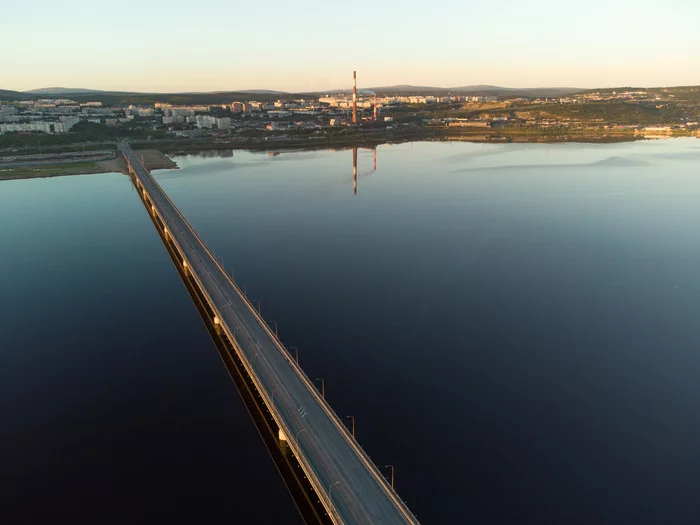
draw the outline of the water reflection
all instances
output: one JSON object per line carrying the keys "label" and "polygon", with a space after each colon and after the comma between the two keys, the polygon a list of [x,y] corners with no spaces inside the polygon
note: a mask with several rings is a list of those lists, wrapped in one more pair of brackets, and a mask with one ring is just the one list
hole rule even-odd
{"label": "water reflection", "polygon": [[[357,195],[358,165],[358,147],[352,147],[353,173],[353,183],[354,195]],[[377,166],[377,150],[376,146],[373,148],[371,148],[373,152],[373,167],[372,171],[365,173],[360,175],[360,177],[368,176],[376,172]]]}
{"label": "water reflection", "polygon": [[[700,243],[694,226],[700,222],[697,139],[643,143],[519,145],[452,143],[418,143],[383,146],[382,175],[371,179],[371,198],[354,198],[362,177],[375,172],[361,146],[339,151],[292,152],[273,157],[240,151],[229,172],[210,172],[212,161],[200,160],[179,171],[190,179],[171,179],[165,171],[155,176],[191,223],[230,265],[279,324],[285,343],[298,346],[304,369],[325,378],[330,402],[338,412],[358,419],[358,438],[377,461],[397,465],[399,491],[425,523],[463,523],[466,504],[472,521],[494,525],[515,523],[632,523],[636,525],[700,523],[695,494],[700,483],[700,418],[699,356],[700,336],[695,313],[700,309]],[[461,167],[478,168],[470,172],[452,173]],[[353,192],[349,193],[351,161]]]}

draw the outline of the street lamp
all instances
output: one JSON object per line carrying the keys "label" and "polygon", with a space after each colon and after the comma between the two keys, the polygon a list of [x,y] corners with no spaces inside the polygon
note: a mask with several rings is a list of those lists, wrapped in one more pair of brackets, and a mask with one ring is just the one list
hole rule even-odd
{"label": "street lamp", "polygon": [[306,428],[304,428],[296,432],[295,437],[295,441],[297,445],[298,447],[299,445],[299,437],[300,433],[305,432],[306,430]]}
{"label": "street lamp", "polygon": [[351,419],[351,432],[354,439],[355,436],[355,420],[354,416],[346,416],[346,419]]}
{"label": "street lamp", "polygon": [[275,336],[278,337],[278,325],[276,321],[270,321],[270,322],[275,324]]}
{"label": "street lamp", "polygon": [[297,347],[295,346],[289,346],[290,350],[293,349],[295,350],[296,362],[298,366],[299,363],[299,351]]}
{"label": "street lamp", "polygon": [[391,468],[391,486],[393,490],[394,488],[395,470],[394,465],[386,465],[385,468]]}
{"label": "street lamp", "polygon": [[315,381],[320,381],[321,383],[321,390],[322,396],[325,400],[325,382],[323,378],[316,378]]}
{"label": "street lamp", "polygon": [[254,303],[257,303],[258,307],[258,312],[260,316],[261,313],[261,305],[259,300],[254,300]]}
{"label": "street lamp", "polygon": [[340,480],[330,485],[328,493],[330,502],[332,503],[332,488],[340,483]]}

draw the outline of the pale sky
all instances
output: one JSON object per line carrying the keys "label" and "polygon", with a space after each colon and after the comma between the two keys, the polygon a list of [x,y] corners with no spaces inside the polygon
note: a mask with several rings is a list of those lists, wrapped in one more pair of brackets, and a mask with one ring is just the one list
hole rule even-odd
{"label": "pale sky", "polygon": [[700,0],[589,0],[578,2],[555,0],[420,0],[290,1],[240,2],[236,0],[209,0],[202,2],[175,0],[121,0],[113,3],[100,0],[3,0],[0,10],[0,89],[21,90],[55,86],[147,92],[216,91],[263,88],[290,91],[312,91],[350,87],[354,68],[358,70],[358,88],[403,84],[449,87],[480,84],[520,87],[564,86],[581,87],[700,85]]}

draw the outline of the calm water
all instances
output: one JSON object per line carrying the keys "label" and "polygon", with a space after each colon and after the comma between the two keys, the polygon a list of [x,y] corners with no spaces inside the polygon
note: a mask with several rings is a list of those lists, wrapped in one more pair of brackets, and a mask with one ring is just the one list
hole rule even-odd
{"label": "calm water", "polygon": [[[379,147],[374,173],[372,150],[359,150],[357,194],[353,194],[352,151],[264,154],[235,151],[231,157],[193,156],[175,158],[181,170],[157,172],[157,179],[204,238],[279,327],[283,342],[300,347],[300,362],[311,377],[324,377],[327,397],[340,415],[355,415],[358,438],[378,465],[395,464],[398,491],[425,524],[698,524],[700,512],[700,140],[686,139],[609,145],[487,145],[463,143],[419,143]],[[0,484],[0,523],[125,523],[152,519],[182,523],[300,523],[291,501],[147,215],[125,176],[113,174],[0,183]]]}

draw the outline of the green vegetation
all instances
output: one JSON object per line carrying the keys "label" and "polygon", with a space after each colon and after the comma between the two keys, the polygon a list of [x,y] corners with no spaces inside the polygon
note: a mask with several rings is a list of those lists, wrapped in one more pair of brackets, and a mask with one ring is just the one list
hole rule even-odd
{"label": "green vegetation", "polygon": [[30,97],[20,92],[0,89],[0,101],[11,101],[22,100]]}
{"label": "green vegetation", "polygon": [[44,177],[79,174],[98,173],[103,171],[96,162],[82,162],[80,163],[48,164],[40,166],[7,168],[0,168],[0,180],[18,179]]}
{"label": "green vegetation", "polygon": [[562,119],[573,119],[584,122],[595,122],[613,125],[652,125],[678,123],[687,114],[675,105],[664,104],[660,109],[653,104],[643,103],[613,102],[597,102],[595,103],[569,104],[549,104],[543,107],[540,112]]}
{"label": "green vegetation", "polygon": [[[557,102],[539,103],[528,101],[518,101],[497,103],[488,108],[472,104],[408,105],[388,109],[384,115],[393,117],[397,123],[416,123],[428,119],[457,118],[479,120],[506,119],[508,126],[525,127],[526,121],[537,120],[554,121],[572,126],[614,126],[618,125],[649,126],[682,124],[686,119],[700,119],[700,88],[691,88],[678,93],[677,97],[669,98],[669,93],[665,93],[665,99],[657,101],[596,101],[561,104]],[[693,102],[696,97],[699,102]]]}
{"label": "green vegetation", "polygon": [[671,96],[676,99],[680,103],[700,105],[700,86],[687,86],[683,87],[678,87],[654,89],[654,92],[662,96]]}
{"label": "green vegetation", "polygon": [[[81,122],[75,125],[69,133],[57,134],[32,133],[28,134],[8,133],[0,136],[0,149],[7,148],[30,148],[38,150],[43,147],[46,152],[51,151],[51,146],[57,146],[73,144],[101,142],[102,143],[108,142],[113,143],[118,140],[126,138],[131,139],[142,140],[162,138],[165,134],[165,129],[153,129],[148,123],[140,123],[138,119],[122,127],[116,128],[89,122]],[[104,148],[104,144],[99,147]]]}
{"label": "green vegetation", "polygon": [[151,105],[157,102],[169,103],[175,105],[194,105],[229,104],[233,101],[246,101],[250,100],[271,101],[290,99],[299,97],[300,95],[286,94],[226,92],[216,93],[187,93],[183,94],[145,93],[98,92],[86,94],[68,94],[64,96],[78,102],[99,101],[106,105],[123,105],[127,104],[140,105]]}

